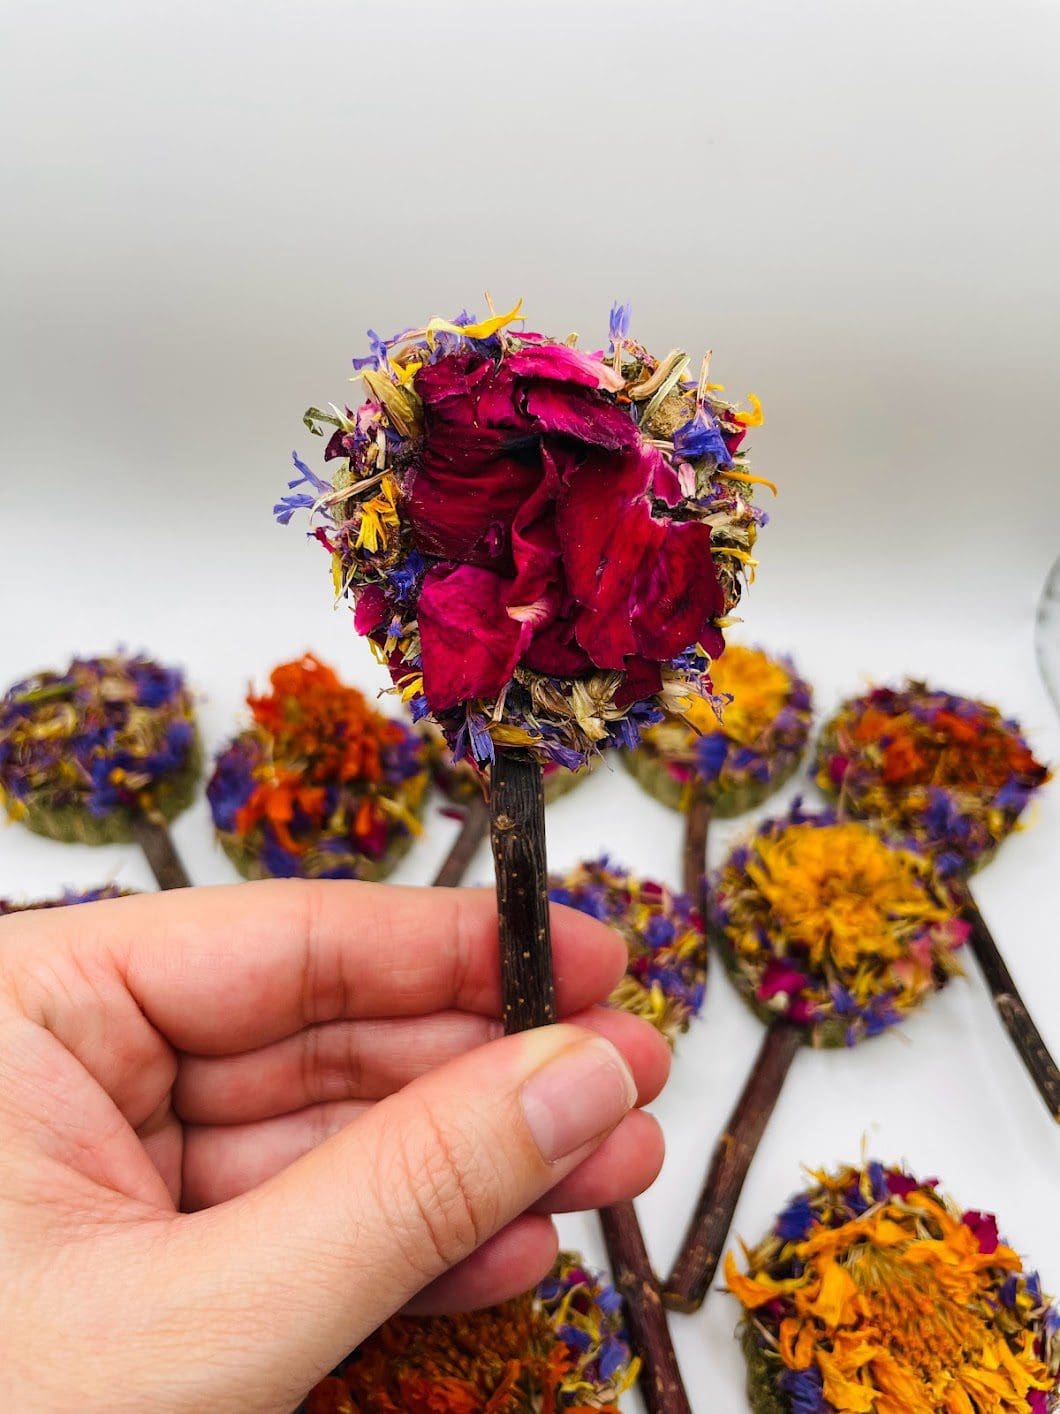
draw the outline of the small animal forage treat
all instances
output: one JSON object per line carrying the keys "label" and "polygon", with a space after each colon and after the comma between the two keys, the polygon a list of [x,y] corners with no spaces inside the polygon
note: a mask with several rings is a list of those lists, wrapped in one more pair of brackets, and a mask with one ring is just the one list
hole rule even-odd
{"label": "small animal forage treat", "polygon": [[368,397],[359,408],[306,413],[311,432],[332,428],[324,455],[335,467],[329,482],[296,458],[297,476],[275,511],[284,522],[304,508],[316,519],[315,534],[332,556],[336,593],[354,598],[357,630],[368,636],[416,718],[433,715],[456,755],[488,764],[498,746],[526,748],[541,760],[575,768],[606,744],[634,745],[640,728],[702,686],[723,646],[721,627],[737,601],[763,515],[748,499],[753,482],[741,447],[748,427],[762,421],[757,399],[743,412],[725,401],[679,350],[657,359],[628,335],[629,309],[613,311],[609,350],[583,353],[570,342],[508,327],[520,319],[519,305],[505,316],[430,321],[384,341],[373,336],[371,354],[354,362]]}
{"label": "small animal forage treat", "polygon": [[28,902],[22,902],[0,898],[0,916],[21,912],[41,910],[93,902],[101,900],[125,896],[134,891],[125,890],[116,885],[106,885],[83,891],[67,890],[59,897]]}
{"label": "small animal forage treat", "polygon": [[814,1045],[850,1045],[892,1027],[960,970],[955,955],[970,931],[929,857],[894,844],[860,821],[838,821],[833,814],[807,815],[797,805],[790,815],[767,822],[749,842],[734,849],[719,871],[712,894],[711,930],[740,992],[767,1022],[779,1018],[803,1028]]}
{"label": "small animal forage treat", "polygon": [[987,704],[910,682],[900,689],[878,688],[844,703],[823,731],[817,754],[817,782],[825,792],[837,796],[840,810],[870,820],[894,837],[930,854],[938,871],[953,880],[953,890],[971,927],[971,944],[999,1014],[1024,1065],[1053,1119],[1060,1122],[1060,1070],[1022,997],[997,944],[966,883],[965,877],[987,861],[1016,826],[1033,795],[1051,778],[1047,767],[1036,760],[1018,725]]}
{"label": "small animal forage treat", "polygon": [[361,692],[342,683],[333,670],[310,654],[272,670],[270,693],[246,698],[253,722],[219,754],[207,791],[219,840],[242,874],[249,878],[290,877],[380,879],[390,872],[416,835],[427,782],[426,746],[410,726],[372,710]]}
{"label": "small animal forage treat", "polygon": [[896,1168],[874,1164],[812,1174],[813,1186],[793,1198],[760,1244],[745,1252],[747,1272],[741,1272],[731,1252],[726,1261],[726,1282],[745,1310],[740,1334],[747,1362],[750,1403],[756,1414],[1048,1414],[1060,1400],[1060,1314],[1043,1295],[1038,1278],[1000,1238],[993,1215],[963,1210],[939,1192],[936,1180],[921,1181]]}
{"label": "small animal forage treat", "polygon": [[62,841],[97,845],[132,841],[142,820],[169,821],[191,803],[202,766],[192,700],[180,669],[165,667],[143,656],[118,655],[73,660],[64,672],[42,671],[12,686],[0,700],[0,799],[10,816],[38,833]]}
{"label": "small animal forage treat", "polygon": [[986,861],[1017,824],[1033,795],[1051,777],[1048,768],[1037,760],[1015,721],[1005,719],[996,707],[912,682],[899,689],[880,687],[845,702],[823,729],[817,752],[817,783],[826,793],[839,796],[846,812],[876,821],[901,838],[932,852],[942,872],[956,873],[974,869]]}
{"label": "small animal forage treat", "polygon": [[712,694],[692,696],[681,715],[671,714],[643,730],[640,747],[622,754],[622,762],[651,794],[671,808],[686,809],[696,787],[707,793],[714,816],[734,816],[754,808],[793,775],[807,747],[812,718],[812,691],[788,658],[770,656],[760,649],[731,644],[711,666]]}
{"label": "small animal forage treat", "polygon": [[769,1026],[748,1079],[716,1147],[700,1197],[665,1289],[668,1303],[681,1310],[697,1309],[706,1297],[748,1171],[795,1057],[804,1044],[827,1047],[851,1046],[896,1026],[960,970],[955,955],[970,934],[946,885],[928,857],[890,842],[864,823],[838,821],[833,814],[806,815],[797,804],[789,815],[769,822],[730,855],[715,878],[708,925],[741,995]]}
{"label": "small animal forage treat", "polygon": [[617,1411],[618,1398],[636,1379],[636,1366],[625,1339],[621,1297],[572,1254],[562,1254],[553,1272],[534,1292],[499,1305],[464,1315],[423,1318],[398,1316],[388,1321],[310,1394],[304,1406],[305,1414],[493,1414],[561,1414],[565,1411]]}
{"label": "small animal forage treat", "polygon": [[610,997],[610,1005],[648,1019],[672,1044],[702,1007],[707,975],[707,946],[700,915],[689,897],[650,880],[640,880],[603,858],[579,864],[565,876],[552,879],[551,901],[573,907],[618,929],[630,949],[627,973]]}

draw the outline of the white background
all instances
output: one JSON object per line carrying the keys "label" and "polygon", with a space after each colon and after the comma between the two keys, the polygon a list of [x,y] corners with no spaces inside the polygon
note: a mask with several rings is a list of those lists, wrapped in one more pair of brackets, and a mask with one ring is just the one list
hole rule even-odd
{"label": "white background", "polygon": [[[367,688],[382,684],[343,612],[332,613],[324,554],[269,518],[293,448],[320,453],[299,422],[307,403],[339,399],[368,324],[386,332],[493,294],[502,308],[521,295],[536,327],[601,342],[612,298],[633,300],[635,333],[656,350],[715,348],[714,372],[734,396],[757,391],[768,415],[752,446],[758,468],[783,487],[746,612],[746,639],[795,653],[825,709],[869,679],[911,672],[996,700],[1021,717],[1041,755],[1060,760],[1060,727],[1036,676],[1032,647],[1033,603],[1060,541],[1060,494],[1055,468],[1060,8],[1052,3],[920,0],[697,3],[380,4],[35,0],[0,17],[4,313],[0,374],[0,677],[125,643],[188,666],[211,747],[234,728],[244,687],[277,661],[312,647]],[[735,1229],[754,1240],[800,1179],[800,1167],[874,1154],[938,1176],[966,1205],[997,1210],[1010,1237],[1060,1289],[1059,1140],[1009,1047],[974,968],[905,1029],[848,1054],[800,1056],[745,1190]],[[640,1208],[658,1266],[667,1268],[710,1151],[762,1034],[719,974],[658,1110],[670,1143],[665,1175]],[[1054,1052],[1059,1052],[1060,789],[1053,787],[975,889]],[[554,865],[603,848],[644,873],[675,880],[682,825],[619,772],[602,771],[549,817]],[[13,828],[0,834],[0,893],[33,894],[110,877],[146,887],[148,875],[130,851],[58,847]],[[701,1315],[673,1322],[696,1412],[745,1409],[733,1299],[715,1292]],[[231,879],[201,800],[175,830],[194,877],[203,883]],[[439,818],[398,877],[422,883],[442,856],[454,827]],[[564,1232],[601,1254],[593,1220],[575,1219]],[[714,857],[748,821],[715,832]]]}

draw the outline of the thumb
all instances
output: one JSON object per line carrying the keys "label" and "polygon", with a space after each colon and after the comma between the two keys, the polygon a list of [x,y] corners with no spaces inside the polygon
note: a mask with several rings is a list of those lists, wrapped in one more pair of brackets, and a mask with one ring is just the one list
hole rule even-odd
{"label": "thumb", "polygon": [[[504,1038],[439,1067],[387,1099],[263,1185],[238,1199],[180,1221],[178,1243],[187,1247],[180,1265],[200,1314],[209,1316],[202,1340],[216,1341],[239,1408],[244,1410],[248,1381],[283,1410],[388,1316],[526,1210],[593,1151],[636,1102],[636,1086],[627,1063],[611,1042],[573,1026],[560,1025]],[[210,1407],[218,1412],[229,1407],[219,1388]]]}

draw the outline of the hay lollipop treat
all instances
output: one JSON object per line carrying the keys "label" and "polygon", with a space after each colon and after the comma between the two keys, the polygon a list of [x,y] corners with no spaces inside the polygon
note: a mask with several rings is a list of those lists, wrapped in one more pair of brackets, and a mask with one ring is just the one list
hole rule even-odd
{"label": "hay lollipop treat", "polygon": [[202,765],[192,700],[181,672],[140,656],[115,656],[73,660],[64,672],[43,671],[11,687],[0,701],[0,799],[11,817],[40,834],[65,842],[98,845],[135,841],[141,845],[161,888],[187,886],[187,878],[165,826],[192,802]]}
{"label": "hay lollipop treat", "polygon": [[713,816],[732,817],[755,807],[792,777],[807,747],[812,717],[812,692],[789,659],[773,657],[758,649],[731,644],[711,668],[712,692],[692,697],[679,715],[669,713],[658,723],[644,729],[640,747],[620,754],[622,761],[643,786],[662,803],[686,813],[683,879],[685,890],[702,897],[705,888],[709,826]]}
{"label": "hay lollipop treat", "polygon": [[951,877],[972,929],[971,943],[999,1013],[1026,1068],[1054,1119],[1060,1121],[1060,1069],[1053,1059],[964,880],[990,858],[1017,825],[1031,799],[1051,777],[1047,767],[1036,760],[1017,723],[1004,718],[994,706],[910,682],[900,689],[878,688],[844,703],[823,730],[817,753],[817,783],[827,793],[837,797],[842,811],[878,822],[881,827],[931,853],[940,871]]}
{"label": "hay lollipop treat", "polygon": [[[707,947],[701,919],[691,899],[652,881],[640,881],[605,858],[580,864],[563,878],[552,881],[551,901],[573,907],[612,926],[623,935],[629,950],[629,964],[625,976],[610,997],[610,1005],[650,1020],[672,1045],[702,1007],[707,975]],[[650,1261],[634,1204],[626,1201],[600,1210],[600,1218],[613,1276],[625,1299],[632,1344],[641,1361],[639,1384],[650,1414],[667,1414],[690,1409],[663,1310],[661,1290]]]}
{"label": "hay lollipop treat", "polygon": [[554,1019],[540,768],[548,761],[576,769],[607,745],[635,745],[641,728],[700,689],[723,645],[721,627],[739,596],[762,515],[749,502],[750,475],[740,447],[748,426],[761,421],[757,401],[743,412],[722,401],[704,375],[689,379],[690,359],[678,350],[659,360],[628,336],[628,309],[613,310],[609,352],[585,353],[543,335],[510,330],[520,311],[482,321],[437,319],[374,346],[358,366],[369,398],[359,409],[306,414],[311,431],[333,428],[324,453],[336,466],[330,483],[303,463],[276,511],[282,521],[304,507],[316,518],[315,534],[331,553],[336,591],[354,599],[356,627],[370,640],[415,717],[433,716],[456,755],[488,768],[507,1024],[512,1030]]}
{"label": "hay lollipop treat", "polygon": [[304,1406],[305,1414],[500,1414],[561,1414],[565,1411],[603,1411],[618,1414],[617,1401],[635,1380],[636,1367],[625,1338],[621,1298],[573,1254],[562,1254],[552,1274],[533,1292],[498,1306],[462,1315],[428,1318],[396,1317],[387,1322],[340,1367],[312,1391]]}
{"label": "hay lollipop treat", "polygon": [[815,1173],[813,1186],[793,1198],[759,1245],[746,1251],[745,1273],[730,1253],[726,1261],[726,1283],[745,1311],[740,1333],[748,1368],[748,1397],[755,1414],[1028,1414],[1047,1414],[1060,1404],[1060,1314],[1043,1295],[1039,1279],[1000,1238],[993,1215],[963,1210],[939,1192],[935,1179],[922,1182],[897,1169],[870,1162],[866,1167]]}
{"label": "hay lollipop treat", "polygon": [[333,670],[310,654],[272,670],[270,693],[246,698],[254,722],[221,752],[206,790],[219,840],[241,873],[248,878],[283,877],[381,879],[393,869],[416,835],[428,778],[424,742],[409,726],[372,710],[361,692],[342,683]]}
{"label": "hay lollipop treat", "polygon": [[766,823],[750,842],[735,849],[716,876],[709,927],[739,992],[769,1027],[752,1072],[716,1149],[699,1202],[666,1287],[669,1301],[681,1309],[696,1309],[706,1296],[746,1176],[791,1064],[801,1046],[849,1047],[898,1025],[960,970],[955,956],[969,933],[947,885],[928,856],[897,846],[863,823],[838,821],[833,814],[807,815],[797,806],[789,816]]}

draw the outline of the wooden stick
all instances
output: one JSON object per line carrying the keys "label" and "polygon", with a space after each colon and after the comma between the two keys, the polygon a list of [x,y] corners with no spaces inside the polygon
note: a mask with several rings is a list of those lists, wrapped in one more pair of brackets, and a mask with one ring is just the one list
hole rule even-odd
{"label": "wooden stick", "polygon": [[709,901],[709,890],[707,857],[709,830],[712,812],[710,798],[703,786],[694,787],[686,817],[686,826],[683,853],[683,889],[696,903],[700,911],[704,927],[706,927]]}
{"label": "wooden stick", "polygon": [[133,820],[133,831],[135,839],[145,856],[160,889],[167,890],[190,887],[191,881],[177,852],[167,825],[143,814],[137,814]]}
{"label": "wooden stick", "polygon": [[525,751],[503,748],[498,751],[490,771],[491,842],[495,862],[501,959],[504,1028],[507,1035],[556,1021],[556,1008],[550,930],[542,777],[541,765]]}
{"label": "wooden stick", "polygon": [[991,993],[995,1007],[1024,1065],[1054,1121],[1060,1122],[1060,1070],[1049,1051],[1020,994],[992,935],[967,886],[963,884],[958,888],[962,914],[971,927],[971,947]]}
{"label": "wooden stick", "polygon": [[460,831],[449,853],[434,878],[433,887],[456,887],[461,883],[474,855],[490,828],[490,808],[484,797],[476,793],[463,807],[463,816]]}
{"label": "wooden stick", "polygon": [[624,1299],[624,1313],[633,1352],[642,1360],[638,1383],[648,1414],[692,1414],[670,1335],[658,1281],[651,1266],[634,1205],[629,1201],[600,1210],[599,1215],[615,1286]]}
{"label": "wooden stick", "polygon": [[744,1088],[715,1149],[698,1204],[688,1226],[675,1265],[666,1282],[663,1300],[669,1308],[686,1312],[698,1310],[703,1303],[713,1279],[753,1157],[779,1097],[786,1075],[804,1040],[804,1031],[788,1022],[776,1021],[770,1026]]}

